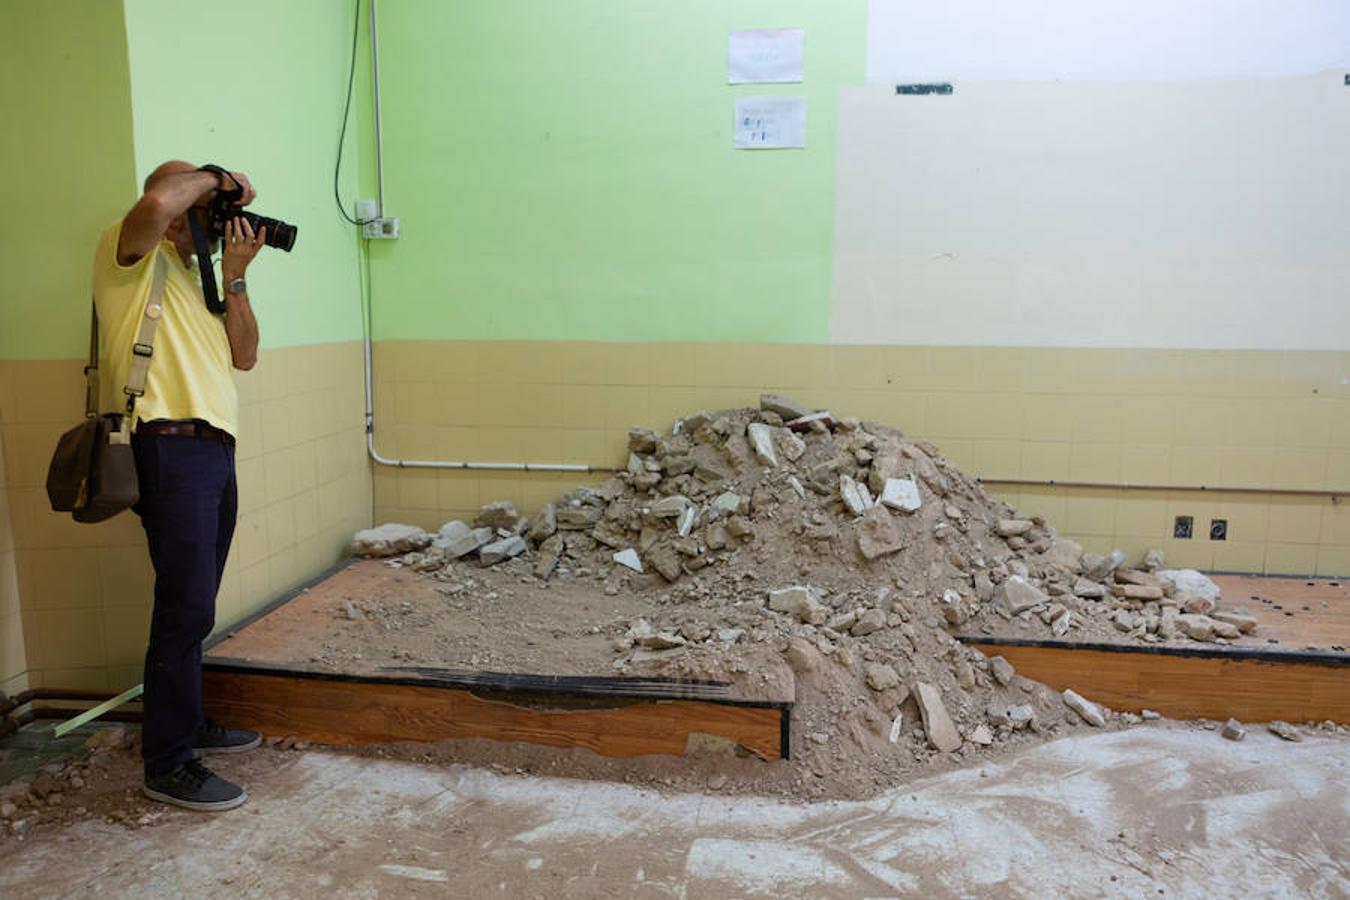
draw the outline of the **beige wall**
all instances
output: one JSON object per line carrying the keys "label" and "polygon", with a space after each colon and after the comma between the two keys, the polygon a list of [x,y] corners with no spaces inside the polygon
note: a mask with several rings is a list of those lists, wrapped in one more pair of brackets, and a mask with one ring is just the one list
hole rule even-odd
{"label": "beige wall", "polygon": [[[28,688],[27,664],[16,563],[16,557],[9,505],[9,493],[5,470],[3,441],[0,441],[0,691],[12,695]],[[0,408],[6,406],[4,396],[0,393]],[[3,379],[0,379],[0,391],[4,390]]]}
{"label": "beige wall", "polygon": [[[697,409],[753,405],[761,391],[782,391],[836,413],[880,420],[935,442],[967,471],[981,477],[1296,488],[1350,488],[1350,388],[1337,379],[1346,354],[1310,352],[1164,351],[942,347],[387,341],[376,345],[377,438],[382,454],[404,458],[621,464],[627,428],[638,424],[667,430],[676,417]],[[1004,492],[1009,501],[1045,515],[1064,532],[1101,551],[1117,546],[1136,556],[1157,545],[1177,564],[1220,570],[1331,575],[1350,575],[1350,513],[1327,497],[1048,488]],[[380,467],[374,473],[375,519],[435,527],[495,499],[510,498],[530,513],[582,479],[573,476],[421,471]],[[1187,541],[1170,540],[1175,515],[1193,515],[1201,537]],[[1228,518],[1229,540],[1207,541],[1209,519]]]}
{"label": "beige wall", "polygon": [[944,345],[1347,350],[1350,346],[1350,254],[1350,180],[1344,172],[1350,153],[1350,92],[1338,70],[1311,77],[1157,82],[959,82],[951,96],[897,96],[891,84],[840,88],[831,335],[834,342]]}
{"label": "beige wall", "polygon": [[[4,454],[6,480],[0,498],[7,498],[12,527],[12,552],[0,545],[0,649],[6,650],[0,676],[11,677],[16,617],[4,614],[16,603],[21,611],[23,642],[30,686],[121,690],[139,682],[152,601],[153,576],[138,519],[130,512],[98,525],[81,525],[50,511],[43,486],[49,457],[58,435],[77,421],[83,405],[82,360],[15,361],[0,361],[0,445]],[[336,561],[353,531],[370,523],[370,482],[364,449],[360,344],[348,343],[264,350],[254,371],[240,374],[241,424],[237,454],[240,512],[235,539],[217,605],[217,627],[224,627]],[[17,595],[6,594],[5,564],[12,557]]]}

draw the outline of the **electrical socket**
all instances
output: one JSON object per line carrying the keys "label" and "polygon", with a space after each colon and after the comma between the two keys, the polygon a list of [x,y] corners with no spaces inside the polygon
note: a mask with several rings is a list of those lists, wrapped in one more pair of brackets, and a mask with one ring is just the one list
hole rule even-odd
{"label": "electrical socket", "polygon": [[363,236],[368,239],[398,239],[400,232],[400,220],[396,217],[386,217],[367,221],[363,226]]}

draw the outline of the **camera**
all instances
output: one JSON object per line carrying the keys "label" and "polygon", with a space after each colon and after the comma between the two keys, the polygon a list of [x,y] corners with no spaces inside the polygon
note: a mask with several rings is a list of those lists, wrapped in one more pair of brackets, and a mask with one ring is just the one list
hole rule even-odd
{"label": "camera", "polygon": [[247,220],[256,234],[263,227],[267,228],[264,245],[289,252],[293,249],[297,235],[297,227],[278,219],[253,213],[235,205],[236,201],[242,196],[242,189],[231,191],[219,191],[206,210],[207,223],[209,232],[216,237],[224,239],[226,223],[236,217]]}
{"label": "camera", "polygon": [[233,189],[227,190],[223,186],[227,179],[234,180],[229,172],[218,166],[208,164],[199,169],[216,174],[222,185],[205,211],[208,232],[219,239],[224,239],[226,223],[236,217],[246,220],[257,234],[264,226],[267,230],[265,245],[288,252],[292,251],[297,235],[297,227],[281,220],[247,211],[235,204],[243,197],[242,187],[237,184]]}

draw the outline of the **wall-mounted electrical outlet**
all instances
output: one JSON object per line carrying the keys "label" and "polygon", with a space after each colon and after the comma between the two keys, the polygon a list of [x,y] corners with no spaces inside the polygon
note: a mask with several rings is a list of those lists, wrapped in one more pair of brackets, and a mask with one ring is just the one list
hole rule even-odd
{"label": "wall-mounted electrical outlet", "polygon": [[374,199],[361,199],[356,202],[356,218],[361,224],[363,237],[370,239],[395,239],[399,237],[400,227],[399,218],[390,216],[378,217],[378,205]]}
{"label": "wall-mounted electrical outlet", "polygon": [[1193,516],[1176,516],[1174,523],[1173,535],[1174,539],[1191,539],[1193,531]]}

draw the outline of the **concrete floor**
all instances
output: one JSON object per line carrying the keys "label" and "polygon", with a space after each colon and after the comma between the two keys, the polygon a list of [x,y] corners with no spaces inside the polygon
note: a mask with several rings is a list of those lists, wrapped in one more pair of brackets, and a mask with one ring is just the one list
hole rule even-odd
{"label": "concrete floor", "polygon": [[163,825],[136,831],[91,821],[27,841],[0,863],[0,897],[253,897],[765,897],[1024,896],[1350,897],[1350,802],[1346,738],[1318,736],[1290,745],[1256,729],[1240,744],[1185,726],[1161,724],[1123,732],[1076,735],[988,765],[920,781],[866,803],[801,804],[726,796],[668,795],[614,784],[504,776],[462,767],[447,768],[312,752],[250,789],[253,799],[239,811],[218,816],[171,812]]}

